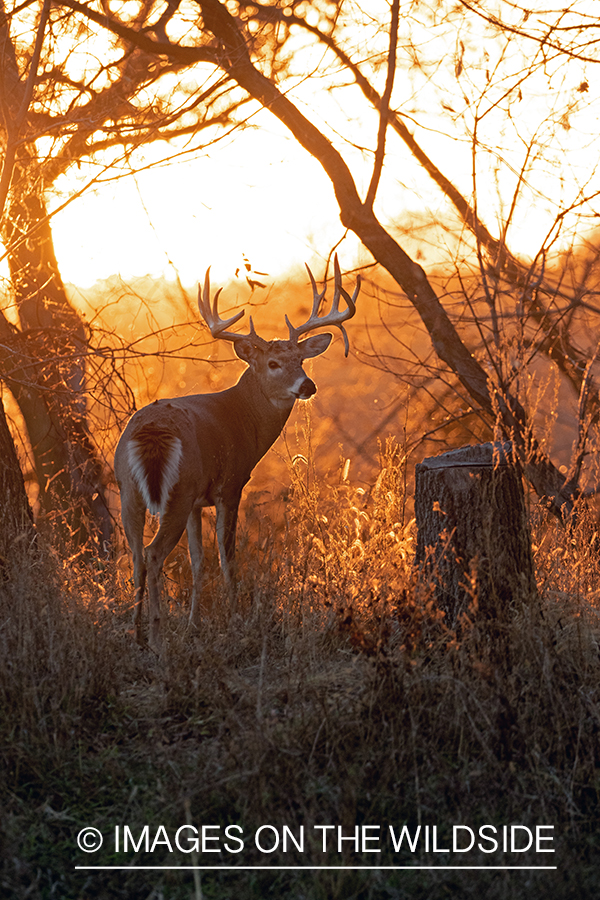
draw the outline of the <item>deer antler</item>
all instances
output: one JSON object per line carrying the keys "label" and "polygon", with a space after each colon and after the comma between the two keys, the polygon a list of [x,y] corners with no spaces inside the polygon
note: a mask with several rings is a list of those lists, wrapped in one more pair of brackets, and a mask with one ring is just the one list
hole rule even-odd
{"label": "deer antler", "polygon": [[[343,323],[355,315],[356,309],[355,303],[360,289],[360,276],[357,277],[355,289],[352,297],[343,289],[337,253],[334,258],[334,295],[330,312],[324,316],[319,316],[319,309],[326,292],[326,286],[320,294],[317,289],[316,283],[310,268],[306,266],[311,282],[313,290],[313,305],[311,313],[307,321],[296,328],[292,326],[286,314],[285,317],[289,332],[289,340],[297,342],[300,335],[304,334],[311,330],[325,326],[335,326],[339,328],[344,338],[345,354],[347,358],[349,351],[349,341]],[[345,310],[339,310],[339,302],[342,295],[347,305]]]}
{"label": "deer antler", "polygon": [[218,300],[223,288],[218,288],[211,305],[210,294],[210,266],[205,275],[204,288],[198,287],[198,305],[200,313],[214,338],[228,340],[234,342],[242,338],[256,340],[262,340],[257,334],[254,328],[252,317],[250,317],[250,330],[249,334],[234,333],[226,330],[242,318],[245,314],[245,309],[226,320],[221,319],[218,312]]}

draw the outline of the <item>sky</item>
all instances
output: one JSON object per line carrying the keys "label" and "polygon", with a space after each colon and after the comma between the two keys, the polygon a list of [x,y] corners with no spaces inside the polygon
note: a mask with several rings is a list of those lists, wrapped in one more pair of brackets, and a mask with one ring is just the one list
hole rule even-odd
{"label": "sky", "polygon": [[[139,276],[178,278],[187,286],[199,280],[210,264],[214,281],[230,280],[245,256],[256,270],[275,278],[308,262],[315,271],[344,234],[330,182],[318,165],[267,111],[254,117],[256,127],[236,132],[193,158],[183,156],[87,192],[53,216],[52,225],[57,255],[64,280],[84,288],[117,273],[125,280]],[[418,42],[419,63],[413,66],[406,36],[401,30],[394,102],[424,148],[470,200],[476,192],[479,212],[492,232],[499,236],[503,220],[512,215],[508,244],[521,255],[535,255],[561,205],[572,203],[581,185],[592,192],[585,179],[598,160],[597,135],[600,129],[596,108],[598,89],[585,64],[543,64],[519,86],[521,60],[518,42],[481,43],[477,18],[436,23],[429,29],[426,16],[421,24],[412,24],[411,39]],[[334,66],[306,50],[315,78],[296,81],[290,96],[333,139],[351,166],[363,194],[369,177],[378,124],[377,115]],[[399,139],[389,130],[385,166],[376,209],[384,224],[409,226],[403,241],[410,254],[419,246],[419,262],[434,266],[447,249],[420,229],[425,218],[443,223],[450,215],[450,206]],[[382,73],[369,72],[369,53],[374,53],[373,37],[386,41],[385,29],[376,32],[372,26],[350,34],[353,54],[381,90]],[[58,183],[64,194],[48,198],[53,209],[90,177],[85,163]],[[352,236],[345,238],[339,250],[343,268],[349,269],[368,259]],[[520,175],[530,144],[536,172]],[[361,5],[389,17],[389,4],[373,2]],[[160,146],[145,150],[145,164],[158,161]],[[479,147],[475,164],[470,150],[476,122]],[[522,196],[513,214],[509,207],[517,184]],[[573,115],[557,122],[557,112],[570,106]],[[589,88],[578,93],[578,85],[585,82]]]}
{"label": "sky", "polygon": [[125,278],[146,274],[173,278],[176,273],[185,285],[197,280],[210,264],[215,281],[228,279],[246,256],[255,270],[277,276],[318,256],[318,248],[328,248],[344,234],[330,183],[318,165],[276,123],[270,122],[265,129],[248,131],[194,159],[176,160],[87,193],[53,218],[53,234],[64,280],[84,287],[118,272]]}

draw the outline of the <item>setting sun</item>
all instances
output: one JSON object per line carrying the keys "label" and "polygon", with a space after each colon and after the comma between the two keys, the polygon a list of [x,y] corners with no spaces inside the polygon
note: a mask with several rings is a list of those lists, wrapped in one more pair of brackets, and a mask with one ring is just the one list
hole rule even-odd
{"label": "setting sun", "polygon": [[[125,278],[147,274],[158,278],[178,276],[185,285],[198,281],[209,264],[217,282],[231,278],[245,255],[255,267],[275,279],[290,268],[301,266],[337,242],[343,233],[330,186],[320,167],[279,128],[271,126],[266,132],[250,130],[192,160],[185,158],[149,166],[146,170],[84,195],[53,218],[53,232],[64,278],[81,287],[88,286],[98,279],[117,273]],[[147,166],[152,157],[149,152],[144,160]]]}

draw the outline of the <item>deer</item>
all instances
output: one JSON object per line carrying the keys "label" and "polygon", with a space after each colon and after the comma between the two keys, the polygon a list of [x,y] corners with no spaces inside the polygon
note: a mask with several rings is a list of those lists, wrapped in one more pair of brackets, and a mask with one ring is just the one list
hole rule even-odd
{"label": "deer", "polygon": [[[303,362],[326,352],[334,335],[326,333],[298,339],[317,328],[333,326],[340,328],[347,358],[350,344],[343,324],[355,315],[361,276],[357,277],[352,298],[343,288],[337,255],[334,260],[334,294],[330,311],[325,315],[318,314],[328,286],[319,292],[311,270],[306,266],[314,294],[311,313],[305,323],[295,328],[285,314],[289,339],[267,341],[257,334],[250,316],[248,333],[242,334],[229,330],[246,314],[243,309],[224,321],[217,312],[221,287],[210,300],[210,267],[206,271],[203,288],[198,286],[198,309],[214,340],[232,341],[235,354],[248,365],[235,385],[227,390],[157,400],[134,413],[122,433],[115,452],[114,469],[120,492],[122,523],[133,560],[135,638],[143,646],[141,622],[142,602],[147,582],[149,617],[149,647],[160,655],[163,648],[164,615],[161,597],[161,575],[164,563],[186,529],[192,574],[192,586],[189,625],[197,625],[203,574],[202,509],[214,506],[220,565],[228,597],[235,597],[235,550],[238,513],[243,489],[256,465],[280,435],[297,400],[309,400],[318,390],[303,369]],[[151,543],[144,548],[146,510],[159,517],[159,527]],[[345,300],[345,308],[340,309],[340,298]]]}

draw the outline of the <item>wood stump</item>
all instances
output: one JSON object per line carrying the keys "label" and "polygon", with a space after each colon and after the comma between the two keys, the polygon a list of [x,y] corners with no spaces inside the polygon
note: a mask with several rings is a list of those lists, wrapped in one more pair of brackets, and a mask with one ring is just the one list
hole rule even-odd
{"label": "wood stump", "polygon": [[534,597],[536,592],[530,535],[526,513],[521,473],[510,442],[468,446],[426,459],[416,466],[415,513],[418,530],[416,562],[423,576],[433,583],[437,601],[446,614],[446,622],[451,628],[457,625],[462,614],[475,607],[483,617],[506,620],[511,606],[518,600],[526,602]]}

